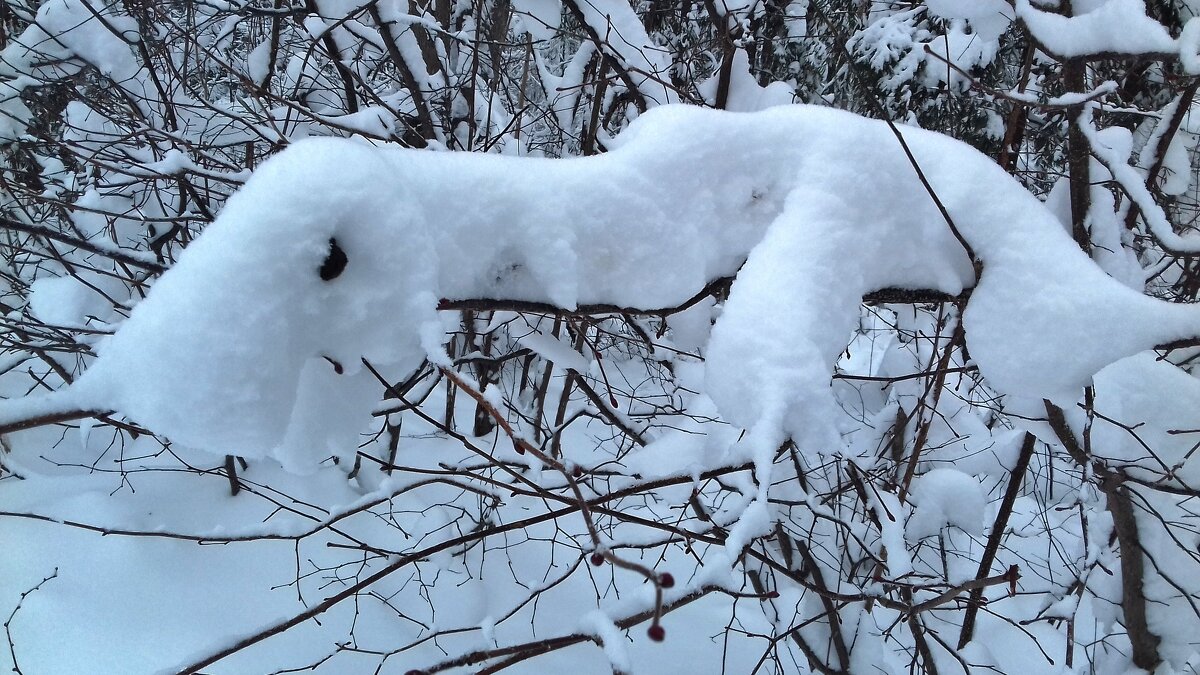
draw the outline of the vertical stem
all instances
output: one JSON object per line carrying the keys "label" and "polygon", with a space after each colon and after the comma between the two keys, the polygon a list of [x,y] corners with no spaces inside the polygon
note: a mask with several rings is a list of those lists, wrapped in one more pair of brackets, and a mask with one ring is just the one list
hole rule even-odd
{"label": "vertical stem", "polygon": [[[354,85],[354,75],[342,60],[342,55],[331,30],[326,30],[321,37],[321,42],[326,51],[335,70],[338,74],[341,81],[347,112],[352,113],[358,112],[359,108]],[[310,14],[321,16],[315,0],[307,0],[306,7]]]}
{"label": "vertical stem", "polygon": [[[566,376],[556,412],[553,437],[551,447],[551,456],[555,458],[561,457],[561,438],[563,431],[562,426],[565,421],[567,407],[569,403],[571,391],[577,376],[573,371],[568,370]],[[579,329],[574,344],[575,351],[582,353],[585,341],[586,325]]]}
{"label": "vertical stem", "polygon": [[[555,364],[551,361],[546,361],[543,370],[541,381],[535,394],[534,413],[536,421],[534,426],[535,440],[540,440],[542,428],[542,421],[545,417],[545,403]],[[562,321],[561,316],[556,316],[553,325],[552,334],[556,339],[561,331]]]}
{"label": "vertical stem", "polygon": [[239,492],[241,488],[237,475],[235,456],[231,455],[225,455],[224,466],[226,474],[230,487],[231,496],[236,496]]}
{"label": "vertical stem", "polygon": [[[1068,107],[1067,113],[1069,129],[1067,146],[1071,213],[1071,230],[1073,239],[1086,252],[1090,252],[1090,239],[1086,225],[1088,211],[1090,207],[1090,159],[1088,142],[1080,126],[1080,117],[1084,112],[1083,106]],[[1068,92],[1085,92],[1086,63],[1081,59],[1070,59],[1064,65],[1064,81]]]}
{"label": "vertical stem", "polygon": [[384,21],[376,5],[372,4],[368,8],[369,14],[378,27],[386,50],[403,84],[408,90],[417,114],[417,132],[422,140],[428,140],[434,137],[432,116],[419,81],[417,80],[408,63],[399,49],[396,38],[389,23]]}
{"label": "vertical stem", "polygon": [[900,483],[898,497],[901,502],[905,501],[917,468],[919,460],[927,440],[930,427],[934,419],[944,385],[946,375],[953,352],[963,337],[963,333],[960,310],[958,314],[957,322],[950,341],[945,348],[937,363],[935,375],[930,385],[931,403],[928,408],[929,412],[929,419],[918,427],[913,449],[903,477]]}
{"label": "vertical stem", "polygon": [[[1014,103],[1006,124],[1005,136],[998,160],[998,164],[1011,174],[1016,167],[1017,161],[1024,136],[1028,113],[1028,106],[1021,103]],[[1023,57],[1020,79],[1017,88],[1018,94],[1026,91],[1030,72],[1032,68],[1033,58],[1036,49],[1032,40],[1028,40],[1026,45]]]}
{"label": "vertical stem", "polygon": [[[1028,469],[1035,447],[1036,439],[1031,433],[1026,433],[1021,446],[1016,463],[1011,472],[1008,485],[989,536],[976,576],[981,579],[989,576],[1015,502]],[[958,649],[963,649],[973,638],[973,632],[984,589],[980,587],[971,591],[958,642]]]}
{"label": "vertical stem", "polygon": [[1049,425],[1070,456],[1086,471],[1090,468],[1106,498],[1106,507],[1113,519],[1114,535],[1119,548],[1122,577],[1122,603],[1123,623],[1132,647],[1132,662],[1138,667],[1153,673],[1162,660],[1157,649],[1162,639],[1151,631],[1148,624],[1144,586],[1145,569],[1138,524],[1123,474],[1093,460],[1072,431],[1061,408],[1046,400],[1044,404]]}

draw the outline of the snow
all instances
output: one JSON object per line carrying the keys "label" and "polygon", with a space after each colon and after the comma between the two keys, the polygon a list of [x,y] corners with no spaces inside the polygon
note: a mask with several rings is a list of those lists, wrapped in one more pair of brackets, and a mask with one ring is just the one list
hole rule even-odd
{"label": "snow", "polygon": [[15,398],[5,399],[0,407],[0,427],[30,419],[42,417],[68,416],[73,412],[88,409],[91,402],[80,395],[80,389],[64,388],[48,394],[36,394]]}
{"label": "snow", "polygon": [[857,32],[848,42],[847,46],[859,54],[874,70],[882,70],[894,61],[891,67],[892,75],[884,80],[883,85],[886,90],[896,90],[912,79],[917,70],[925,61],[925,54],[922,47],[930,36],[927,30],[918,29],[913,25],[925,14],[927,7],[919,6],[889,15],[880,17],[865,28]]}
{"label": "snow", "polygon": [[[106,10],[103,4],[87,0],[55,0],[41,5],[38,11],[37,24],[53,42],[59,44],[97,67],[100,72],[118,82],[134,79],[141,68],[138,64],[130,46],[140,39],[135,18]],[[42,43],[24,43],[25,35],[18,44],[32,51],[43,49]],[[103,22],[96,17],[103,16]]]}
{"label": "snow", "polygon": [[[1095,410],[1116,423],[1099,420],[1092,425],[1092,443],[1104,459],[1131,470],[1132,474],[1152,481],[1169,472],[1168,481],[1190,486],[1200,485],[1200,472],[1186,462],[1197,441],[1196,433],[1172,433],[1172,430],[1200,429],[1200,382],[1170,363],[1157,359],[1153,353],[1142,353],[1119,361],[1100,371],[1095,378]],[[1170,396],[1163,397],[1163,392],[1170,392]]]}
{"label": "snow", "polygon": [[[754,112],[775,106],[791,104],[795,101],[793,88],[784,82],[773,82],[763,88],[750,72],[748,56],[746,50],[738,49],[733,53],[725,109],[734,112]],[[697,88],[699,92],[710,104],[715,103],[720,75],[715,73],[711,78],[700,83]]]}
{"label": "snow", "polygon": [[569,344],[552,336],[537,332],[534,332],[520,338],[519,342],[547,360],[560,367],[573,370],[579,373],[587,373],[589,369],[588,361]]}
{"label": "snow", "polygon": [[[347,140],[304,140],[263,165],[132,314],[78,383],[82,398],[112,408],[186,446],[251,457],[269,454],[309,464],[350,437],[358,413],[335,400],[366,400],[364,381],[354,378],[362,359],[404,371],[428,357],[445,362],[437,299],[495,297],[548,302],[567,308],[590,302],[651,309],[681,303],[711,280],[741,270],[707,347],[707,389],[723,419],[747,429],[769,416],[813,450],[831,450],[838,433],[830,425],[830,374],[858,317],[859,298],[871,290],[893,286],[959,292],[975,283],[971,266],[886,126],[844,112],[788,105],[748,115],[670,105],[641,116],[602,157],[560,160],[414,151]],[[905,128],[904,136],[937,194],[984,265],[963,318],[972,357],[998,391],[1041,397],[1071,397],[1109,362],[1196,332],[1200,311],[1147,298],[1107,276],[1075,246],[1050,211],[988,159],[962,144],[934,133]],[[325,282],[317,275],[334,238],[350,260],[341,276]],[[294,447],[298,429],[321,426],[327,435],[304,448]],[[326,415],[319,426],[305,422],[315,409]],[[858,198],[864,184],[872,185],[872,199]],[[375,178],[391,176],[387,190]],[[327,358],[344,367],[337,376]]]}
{"label": "snow", "polygon": [[1130,152],[1129,139],[1125,138],[1114,144],[1108,141],[1121,137],[1110,134],[1102,135],[1091,123],[1093,111],[1097,104],[1089,102],[1079,118],[1081,130],[1088,140],[1093,154],[1141,210],[1141,214],[1150,230],[1165,248],[1175,251],[1200,251],[1200,236],[1177,234],[1163,210],[1155,201],[1149,190],[1141,173],[1127,162]]}
{"label": "snow", "polygon": [[902,578],[913,572],[914,568],[905,537],[905,516],[910,506],[901,503],[894,494],[875,491],[870,496],[870,507],[879,523],[881,551],[886,556],[887,570],[890,577],[894,579]]}
{"label": "snow", "polygon": [[103,283],[104,278],[97,275],[89,275],[88,282],[92,287],[82,284],[75,278],[70,276],[56,277],[43,277],[36,280],[31,284],[29,301],[30,309],[37,318],[49,324],[64,326],[74,326],[85,325],[88,314],[101,314],[106,308],[103,297],[94,289],[97,282]]}
{"label": "snow", "polygon": [[1185,24],[1179,39],[1180,51],[1180,61],[1187,73],[1191,75],[1200,74],[1200,20],[1193,18]]}
{"label": "snow", "polygon": [[671,65],[669,51],[658,45],[649,37],[641,20],[626,0],[587,0],[576,3],[586,22],[596,33],[603,44],[606,53],[612,54],[627,71],[638,91],[645,99],[648,106],[676,103],[679,95],[671,85]]}
{"label": "snow", "polygon": [[668,319],[672,342],[676,348],[686,351],[691,351],[706,345],[709,337],[714,316],[715,302],[712,298],[706,298],[687,309],[673,314]]}
{"label": "snow", "polygon": [[630,672],[631,663],[625,645],[626,639],[610,617],[598,610],[587,613],[581,618],[580,623],[582,629],[598,638],[615,673],[625,673]]}
{"label": "snow", "polygon": [[976,478],[957,470],[949,468],[937,468],[919,476],[914,480],[911,492],[911,498],[916,507],[905,526],[905,537],[912,542],[937,534],[947,525],[953,525],[970,534],[982,534],[986,501]]}
{"label": "snow", "polygon": [[925,4],[932,14],[948,19],[962,19],[967,21],[982,42],[991,42],[997,40],[1012,22],[1013,14],[1012,5],[1004,0],[926,0]]}
{"label": "snow", "polygon": [[24,88],[39,83],[31,74],[49,72],[73,74],[80,67],[70,61],[75,56],[90,64],[119,87],[137,88],[142,70],[130,46],[140,40],[136,22],[132,17],[118,13],[94,0],[49,0],[38,7],[35,21],[0,51],[0,76],[10,80],[0,88],[0,109],[7,113],[0,122],[0,138],[17,139],[31,113],[17,97]]}
{"label": "snow", "polygon": [[985,66],[994,60],[999,48],[999,42],[994,39],[985,39],[979,34],[966,31],[963,22],[957,21],[951,24],[943,34],[928,41],[922,47],[935,58],[927,60],[923,75],[926,86],[936,87],[939,82],[946,82],[956,91],[961,91],[969,87],[971,79],[963,75],[978,66]]}
{"label": "snow", "polygon": [[[991,66],[1000,51],[1000,37],[1013,21],[1012,5],[1001,0],[934,0],[908,8],[892,10],[875,10],[878,14],[869,25],[852,36],[847,45],[876,71],[888,71],[882,85],[888,90],[901,90],[917,78],[925,88],[936,88],[944,82],[953,91],[964,91],[971,83],[969,73]],[[944,29],[934,33],[932,18],[943,19]]]}
{"label": "snow", "polygon": [[[118,3],[95,0],[15,0],[15,28],[0,58],[0,138],[14,146],[12,213],[168,270],[163,275],[22,233],[7,237],[0,423],[43,423],[0,437],[0,541],[0,613],[11,633],[0,670],[96,674],[171,672],[330,601],[330,610],[203,669],[207,673],[477,671],[512,662],[513,673],[906,672],[925,665],[914,629],[922,625],[939,672],[1129,672],[1121,564],[1140,554],[1116,538],[1104,477],[1119,471],[1137,517],[1148,619],[1167,673],[1195,670],[1198,529],[1194,525],[1200,407],[1194,348],[1140,351],[1168,339],[1200,335],[1197,306],[1171,307],[1140,296],[1189,289],[1187,259],[1160,251],[1200,247],[1189,229],[1198,123],[1164,136],[1188,81],[1168,78],[1174,52],[1186,71],[1200,72],[1200,21],[1149,58],[1100,60],[1151,63],[1133,101],[1158,109],[1113,108],[1104,65],[1082,91],[1057,95],[1054,59],[1035,52],[1029,82],[1014,82],[1028,30],[1008,0],[865,2],[825,17],[816,4],[723,0],[664,13],[652,3],[582,2],[593,36],[555,0],[438,4],[383,1],[317,0],[273,19],[267,3]],[[931,132],[901,129],[953,223],[937,211],[889,127],[843,113],[789,105],[794,94],[856,107],[876,89],[888,111],[998,142],[1009,120],[1027,125],[1013,174],[1042,192],[1062,173],[1056,112],[1008,120],[938,56],[1026,102],[1081,106],[1092,153],[1087,256],[1070,239],[1066,179],[1041,203],[977,153]],[[1153,43],[1164,34],[1137,2],[1029,0],[1030,30],[1050,13],[1074,10],[1045,40],[1094,49]],[[417,109],[382,46],[387,24],[433,115],[432,149],[415,153],[384,144]],[[649,308],[650,314],[480,310],[468,330],[446,299]],[[953,650],[968,603],[961,584],[1018,565],[1020,587],[989,586],[968,648]],[[862,294],[886,285],[964,293],[959,302],[861,304]],[[1056,399],[1092,461],[1078,464],[1046,423],[1045,395]],[[476,402],[437,368],[454,367],[512,426],[478,434]],[[731,73],[726,113],[665,106],[680,89],[713,104],[720,72]],[[360,101],[349,114],[338,73],[315,34],[336,40]],[[645,634],[658,590],[668,605],[719,586],[711,595],[662,616],[663,644]],[[596,111],[599,157],[556,161],[515,157],[574,154]],[[597,547],[675,581],[665,591],[628,566],[588,560]],[[1040,440],[1018,484],[1013,474],[1027,429]],[[710,40],[714,19],[741,33],[730,52]],[[157,84],[141,66],[136,25],[144,26]],[[1132,21],[1094,33],[1087,22],[1123,10]],[[1021,487],[1007,523],[995,520],[1007,487]],[[657,311],[692,299],[712,280],[713,293],[683,312]],[[508,433],[553,453],[517,455]],[[267,46],[279,28],[280,62],[267,74]],[[889,69],[860,83],[854,60]],[[995,561],[979,572],[989,534],[999,537]],[[1154,185],[1145,173],[1162,150],[1167,157]],[[1125,228],[1131,194],[1145,217]],[[414,385],[397,400],[379,381]],[[905,611],[949,592],[934,611]],[[442,153],[451,146],[512,157]],[[953,119],[981,103],[983,118]],[[594,504],[586,523],[576,493]],[[333,134],[354,140],[294,140]]]}
{"label": "snow", "polygon": [[246,66],[247,68],[247,75],[256,85],[261,87],[267,80],[269,74],[268,69],[270,62],[270,57],[271,45],[269,40],[262,42],[251,51],[247,56]]}
{"label": "snow", "polygon": [[1190,153],[1195,150],[1197,143],[1197,136],[1179,129],[1169,145],[1164,157],[1162,170],[1163,182],[1160,188],[1163,193],[1174,196],[1183,196],[1191,186],[1194,178],[1191,168]]}
{"label": "snow", "polygon": [[[1113,363],[1095,376],[1094,419],[1091,424],[1091,448],[1106,465],[1120,470],[1145,485],[1160,485],[1173,490],[1193,491],[1200,482],[1200,473],[1189,459],[1196,453],[1196,430],[1200,427],[1200,385],[1194,377],[1148,352]],[[1151,630],[1162,639],[1159,651],[1178,669],[1194,654],[1194,598],[1200,587],[1194,575],[1176,571],[1187,570],[1200,539],[1194,529],[1181,526],[1191,510],[1191,498],[1127,483],[1135,495],[1140,545],[1159,573],[1148,575],[1144,583],[1148,600],[1146,607]],[[1106,542],[1112,527],[1111,519],[1093,519],[1089,541]],[[1069,411],[1073,428],[1083,428],[1087,422],[1084,410]],[[1100,557],[1101,551],[1094,544],[1088,558]],[[1093,583],[1104,582],[1103,575],[1093,575]]]}
{"label": "snow", "polygon": [[560,0],[513,0],[513,7],[518,13],[514,18],[520,25],[535,40],[545,40],[551,38],[558,30],[561,24],[562,6]]}
{"label": "snow", "polygon": [[1041,44],[1056,56],[1068,58],[1108,52],[1126,54],[1179,53],[1181,45],[1169,35],[1165,27],[1147,16],[1144,0],[1106,0],[1088,11],[1082,11],[1082,6],[1076,8],[1076,15],[1068,17],[1038,9],[1027,0],[1016,0],[1015,9],[1017,16]]}
{"label": "snow", "polygon": [[729,530],[725,545],[725,552],[731,567],[742,556],[744,548],[757,538],[768,535],[771,531],[774,520],[771,516],[768,506],[760,499],[755,499],[743,510],[741,515],[733,526]]}

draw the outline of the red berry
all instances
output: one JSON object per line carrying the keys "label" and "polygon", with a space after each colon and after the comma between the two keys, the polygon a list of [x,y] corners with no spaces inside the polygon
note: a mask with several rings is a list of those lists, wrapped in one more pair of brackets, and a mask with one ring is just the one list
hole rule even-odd
{"label": "red berry", "polygon": [[675,581],[672,575],[668,572],[663,572],[659,577],[659,583],[662,588],[671,588],[675,585]]}
{"label": "red berry", "polygon": [[647,634],[652,641],[661,642],[665,639],[665,630],[660,624],[655,624],[648,627]]}
{"label": "red berry", "polygon": [[595,566],[601,566],[604,562],[604,556],[598,552],[592,554],[590,558],[591,563]]}
{"label": "red berry", "polygon": [[780,597],[778,590],[773,590],[766,593],[763,597],[767,599],[775,599]]}

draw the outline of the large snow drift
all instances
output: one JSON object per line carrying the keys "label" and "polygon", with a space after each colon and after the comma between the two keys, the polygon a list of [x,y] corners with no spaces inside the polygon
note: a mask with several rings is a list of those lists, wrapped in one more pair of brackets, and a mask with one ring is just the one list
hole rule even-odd
{"label": "large snow drift", "polygon": [[[707,349],[708,391],[725,419],[746,429],[765,419],[819,444],[836,439],[828,425],[830,372],[857,319],[862,294],[884,287],[932,288],[955,294],[976,283],[971,264],[886,124],[828,109],[791,105],[749,115],[669,105],[642,115],[602,157],[556,160],[417,151],[332,139],[300,141],[261,167],[106,344],[73,391],[77,401],[118,411],[184,445],[247,456],[271,453],[298,465],[296,442],[321,451],[356,431],[353,411],[366,416],[375,390],[353,367],[363,358],[399,367],[441,357],[443,329],[435,309],[440,298],[497,298],[544,301],[564,307],[601,302],[643,308],[676,305],[721,275],[739,274]],[[971,354],[991,383],[1000,391],[1051,397],[1073,391],[1109,363],[1162,342],[1200,333],[1200,311],[1152,300],[1108,277],[1080,251],[1045,207],[985,156],[946,136],[909,128],[902,131],[925,174],[984,267],[963,319]],[[347,256],[344,272],[327,282],[319,276],[334,237]],[[348,366],[339,376],[322,356]],[[325,417],[352,422],[326,425]]]}

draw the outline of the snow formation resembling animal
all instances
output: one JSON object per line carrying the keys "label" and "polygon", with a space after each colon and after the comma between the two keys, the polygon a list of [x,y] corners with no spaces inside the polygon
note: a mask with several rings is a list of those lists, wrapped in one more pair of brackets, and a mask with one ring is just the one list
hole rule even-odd
{"label": "snow formation resembling animal", "polygon": [[[351,367],[364,359],[398,368],[445,357],[438,304],[441,299],[496,298],[547,302],[565,308],[597,302],[644,309],[677,305],[720,276],[738,275],[706,348],[707,390],[725,419],[746,429],[765,422],[815,443],[836,442],[819,424],[833,404],[828,387],[832,368],[858,320],[862,296],[886,287],[933,289],[955,294],[974,286],[963,320],[969,352],[989,382],[1001,392],[1040,397],[1073,395],[1100,367],[1160,343],[1200,334],[1200,310],[1153,300],[1105,275],[1076,245],[1047,208],[988,158],[963,144],[935,133],[905,128],[902,134],[929,184],[981,264],[981,278],[888,125],[843,112],[808,106],[779,107],[756,113],[732,113],[668,105],[641,116],[600,157],[551,159],[411,150],[342,139],[301,140],[262,166],[156,284],[74,387],[81,402],[118,412],[185,445],[245,456],[261,455],[328,431],[330,410],[369,409],[380,393],[367,376],[333,373],[324,356]],[[333,239],[346,259],[328,262]]]}

